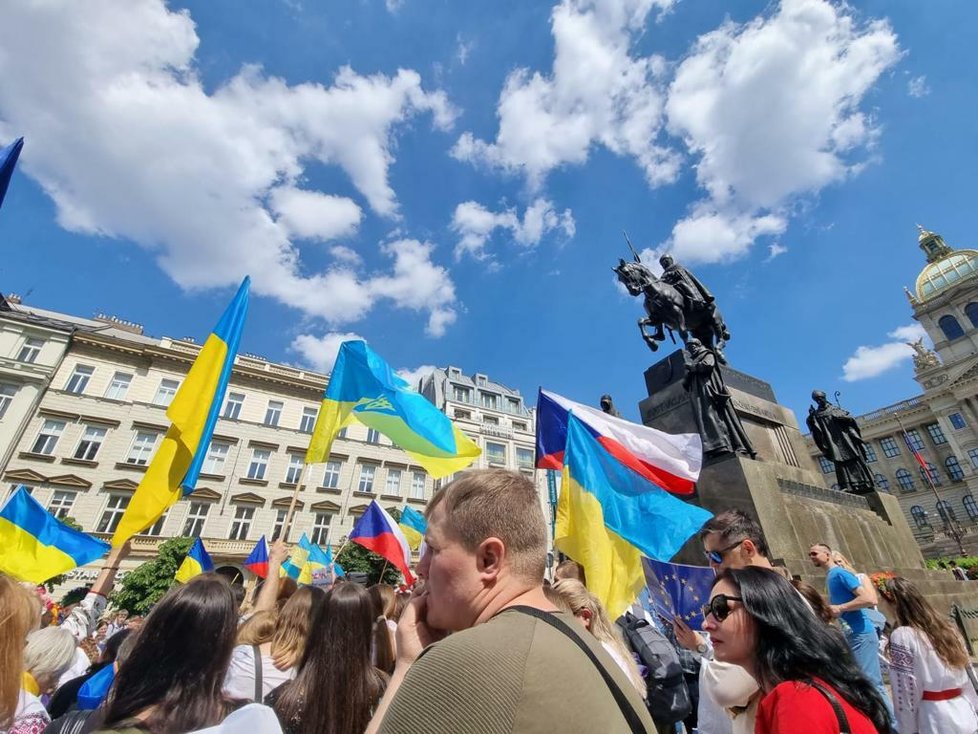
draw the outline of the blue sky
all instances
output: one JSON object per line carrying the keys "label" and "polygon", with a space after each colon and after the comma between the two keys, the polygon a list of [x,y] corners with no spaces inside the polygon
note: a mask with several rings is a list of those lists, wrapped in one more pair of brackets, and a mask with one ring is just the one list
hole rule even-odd
{"label": "blue sky", "polygon": [[911,287],[925,260],[915,244],[917,221],[960,248],[974,243],[972,172],[976,164],[975,32],[978,8],[972,3],[782,1],[723,4],[688,0],[432,1],[278,2],[107,0],[86,7],[14,1],[0,30],[0,144],[23,134],[27,142],[0,216],[0,291],[29,294],[28,303],[87,316],[99,310],[142,323],[151,335],[205,336],[244,273],[254,278],[254,296],[242,350],[326,370],[343,335],[361,335],[399,369],[454,364],[534,394],[539,385],[587,403],[610,391],[625,416],[637,420],[645,370],[655,359],[636,333],[642,306],[617,288],[610,269],[625,250],[622,229],[648,256],[670,249],[712,288],[734,337],[726,350],[732,366],[772,382],[781,401],[802,415],[812,388],[841,391],[843,406],[860,413],[916,394],[908,350],[874,349],[902,339],[912,322],[903,286]]}

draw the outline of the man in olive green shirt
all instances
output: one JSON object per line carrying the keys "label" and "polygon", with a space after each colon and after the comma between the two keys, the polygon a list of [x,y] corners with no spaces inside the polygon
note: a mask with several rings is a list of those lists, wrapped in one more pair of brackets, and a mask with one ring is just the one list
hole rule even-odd
{"label": "man in olive green shirt", "polygon": [[[519,474],[500,470],[472,470],[435,494],[427,510],[426,550],[417,569],[425,588],[405,609],[397,629],[397,663],[390,684],[367,731],[371,734],[468,734],[578,732],[655,732],[654,725],[643,701],[619,667],[571,615],[557,613],[542,591],[547,531],[534,484]],[[561,628],[556,628],[536,615],[551,612]],[[587,645],[594,662],[575,640]]]}

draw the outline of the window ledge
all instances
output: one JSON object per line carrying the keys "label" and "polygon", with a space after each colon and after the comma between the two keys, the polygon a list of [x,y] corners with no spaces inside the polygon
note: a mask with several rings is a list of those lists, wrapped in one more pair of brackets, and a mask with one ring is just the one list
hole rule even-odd
{"label": "window ledge", "polygon": [[87,460],[67,457],[60,460],[62,464],[90,467],[97,467],[99,462],[92,460]]}
{"label": "window ledge", "polygon": [[407,502],[414,504],[425,505],[427,504],[428,500],[424,499],[412,498],[407,498]]}
{"label": "window ledge", "polygon": [[206,473],[201,473],[198,478],[213,481],[218,481],[222,482],[226,480],[226,475],[221,475]]}
{"label": "window ledge", "polygon": [[316,492],[338,495],[342,495],[342,490],[338,488],[333,488],[320,486],[316,488]]}
{"label": "window ledge", "polygon": [[394,500],[399,501],[403,499],[400,495],[396,495],[382,494],[379,499],[386,500]]}
{"label": "window ledge", "polygon": [[239,483],[243,485],[252,486],[257,486],[264,487],[268,486],[268,480],[264,480],[245,478],[241,478],[243,479],[239,479]]}
{"label": "window ledge", "polygon": [[372,492],[354,491],[353,494],[354,497],[363,498],[376,498],[376,494]]}
{"label": "window ledge", "polygon": [[56,457],[48,454],[43,454],[26,451],[18,453],[18,458],[27,459],[52,463],[56,461]]}
{"label": "window ledge", "polygon": [[145,472],[148,467],[148,463],[143,465],[126,462],[117,462],[115,465],[115,469],[120,470],[127,470],[132,471]]}

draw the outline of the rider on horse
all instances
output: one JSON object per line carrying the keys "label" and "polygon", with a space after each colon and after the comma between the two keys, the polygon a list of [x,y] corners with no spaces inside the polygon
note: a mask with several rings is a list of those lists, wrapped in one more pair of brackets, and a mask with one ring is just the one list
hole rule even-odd
{"label": "rider on horse", "polygon": [[695,310],[704,309],[710,314],[710,320],[718,324],[718,339],[728,340],[730,336],[724,324],[717,316],[714,296],[698,278],[681,264],[675,263],[671,255],[665,254],[660,257],[659,261],[664,270],[659,279],[671,285],[682,294],[686,302],[686,312],[690,313]]}

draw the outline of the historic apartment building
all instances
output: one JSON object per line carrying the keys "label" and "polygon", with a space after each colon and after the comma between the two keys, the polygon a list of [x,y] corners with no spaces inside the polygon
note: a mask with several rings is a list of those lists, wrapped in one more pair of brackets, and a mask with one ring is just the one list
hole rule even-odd
{"label": "historic apartment building", "polygon": [[[25,306],[12,297],[6,311],[0,311],[0,412],[0,451],[8,443],[7,459],[0,464],[4,495],[19,484],[27,485],[35,498],[55,515],[74,518],[86,531],[106,540],[115,529],[169,424],[165,412],[201,347],[191,340],[148,337],[139,325],[108,317],[84,319]],[[124,570],[132,568],[153,554],[161,539],[177,536],[201,536],[217,565],[237,568],[262,534],[271,539],[281,534],[295,486],[303,479],[290,538],[293,542],[305,531],[313,542],[338,549],[356,520],[374,498],[390,510],[410,504],[423,511],[435,488],[433,479],[385,437],[360,425],[349,426],[334,443],[328,463],[312,466],[306,478],[301,477],[304,454],[315,423],[327,375],[269,361],[254,355],[239,354],[196,491],[176,504],[148,531],[134,539]],[[486,382],[486,405],[474,421],[449,412],[484,450],[481,464],[533,471],[533,416],[517,393],[479,376],[468,382]],[[99,563],[72,573],[74,583],[95,578]],[[488,393],[496,389],[495,410]]]}
{"label": "historic apartment building", "polygon": [[[958,552],[958,537],[969,552],[978,552],[978,369],[978,250],[953,250],[940,235],[921,229],[918,242],[927,260],[917,279],[913,292],[907,291],[913,317],[923,326],[934,345],[933,352],[919,343],[914,347],[915,378],[924,393],[856,418],[869,447],[869,462],[879,488],[897,496],[926,557]],[[810,450],[826,476],[827,485],[834,484],[834,468],[808,438]],[[927,462],[927,472],[917,464],[903,437],[902,430]]]}

